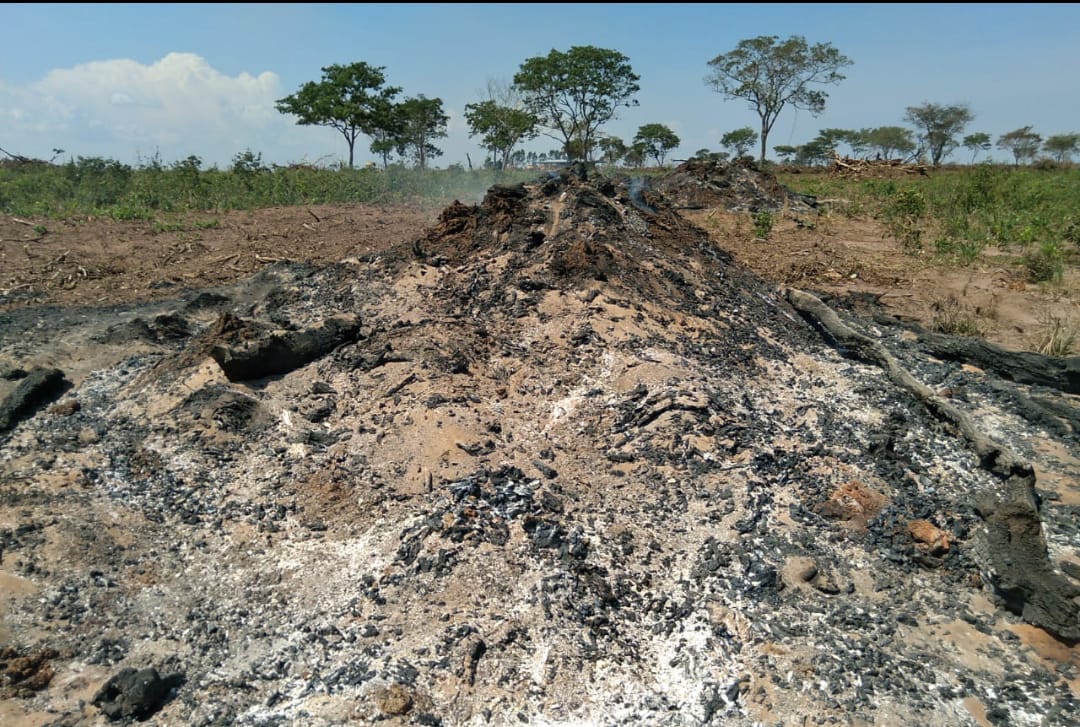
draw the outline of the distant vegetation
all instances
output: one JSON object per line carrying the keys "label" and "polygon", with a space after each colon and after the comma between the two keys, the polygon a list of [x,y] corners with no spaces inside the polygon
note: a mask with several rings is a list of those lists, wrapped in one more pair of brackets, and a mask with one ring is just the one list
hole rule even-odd
{"label": "distant vegetation", "polygon": [[[64,164],[33,162],[0,164],[0,214],[62,218],[88,216],[160,222],[173,213],[212,212],[290,205],[355,202],[373,204],[421,200],[447,203],[451,200],[477,201],[492,184],[532,181],[545,172],[534,169],[416,169],[394,164],[385,169],[320,168],[303,165],[267,168],[258,154],[246,151],[236,155],[229,169],[207,168],[194,156],[167,165],[156,159],[133,167],[113,160],[81,157]],[[938,255],[960,264],[972,264],[991,248],[1021,254],[1032,281],[1061,281],[1066,260],[1080,256],[1080,168],[1048,162],[1022,167],[984,163],[968,167],[944,167],[924,176],[850,178],[832,174],[821,168],[778,168],[780,181],[793,190],[827,200],[830,214],[876,218],[908,253]],[[662,173],[659,169],[636,169],[631,173]]]}
{"label": "distant vegetation", "polygon": [[247,151],[237,154],[230,169],[205,168],[199,158],[193,156],[167,165],[156,159],[133,167],[113,160],[81,157],[60,165],[37,162],[0,164],[0,211],[4,214],[61,218],[89,215],[124,220],[153,220],[165,214],[198,211],[221,211],[307,204],[359,202],[374,204],[419,199],[477,201],[491,185],[535,178],[541,172],[518,170],[498,171],[490,169],[467,171],[460,167],[420,170],[392,164],[388,168],[336,169],[303,165],[270,168],[262,164],[260,155]]}

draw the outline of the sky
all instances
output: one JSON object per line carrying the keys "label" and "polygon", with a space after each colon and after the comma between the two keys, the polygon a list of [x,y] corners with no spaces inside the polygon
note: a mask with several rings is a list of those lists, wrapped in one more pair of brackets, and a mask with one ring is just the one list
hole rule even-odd
{"label": "sky", "polygon": [[[810,44],[828,43],[852,61],[839,84],[819,87],[829,95],[821,115],[785,108],[769,136],[768,147],[806,143],[822,129],[903,126],[906,108],[927,103],[967,105],[975,117],[963,133],[986,132],[993,138],[1028,125],[1043,136],[1080,132],[1080,4],[722,4],[718,3],[276,4],[49,4],[7,3],[0,5],[0,149],[27,157],[60,161],[81,157],[104,157],[135,165],[156,158],[167,164],[195,154],[208,166],[228,167],[237,153],[253,151],[267,164],[334,164],[348,160],[346,140],[332,128],[297,125],[295,117],[276,111],[274,102],[321,78],[323,66],[361,62],[384,69],[388,85],[402,87],[401,97],[440,98],[449,117],[448,136],[435,142],[443,152],[431,166],[483,162],[479,138],[470,138],[464,106],[485,99],[489,82],[509,83],[525,60],[580,45],[622,52],[639,78],[638,106],[624,109],[600,130],[630,142],[643,124],[660,123],[674,131],[682,143],[667,158],[685,159],[701,149],[721,150],[720,138],[728,131],[761,123],[747,101],[725,98],[706,83],[709,61],[753,37],[802,35]],[[523,148],[545,153],[559,144],[543,135]],[[357,143],[357,165],[376,160],[363,136]],[[948,161],[969,161],[970,153],[960,148]],[[990,156],[1011,161],[1011,154],[993,149]]]}

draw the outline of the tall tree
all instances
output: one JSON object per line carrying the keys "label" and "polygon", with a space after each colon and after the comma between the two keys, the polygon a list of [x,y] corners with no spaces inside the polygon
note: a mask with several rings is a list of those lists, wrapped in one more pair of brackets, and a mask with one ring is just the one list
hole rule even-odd
{"label": "tall tree", "polygon": [[989,134],[982,132],[977,132],[972,134],[965,136],[962,141],[963,146],[972,151],[972,158],[971,162],[973,165],[979,151],[988,151],[991,147],[991,138]]}
{"label": "tall tree", "polygon": [[629,147],[624,156],[624,162],[629,166],[635,168],[640,168],[645,166],[647,158],[645,145],[641,143],[634,143]]}
{"label": "tall tree", "polygon": [[1029,125],[1009,132],[1000,136],[996,144],[998,148],[1010,151],[1013,155],[1017,166],[1024,160],[1033,160],[1037,154],[1042,144],[1042,136],[1032,131],[1033,127]]}
{"label": "tall tree", "polygon": [[860,133],[868,148],[884,159],[891,159],[894,154],[909,155],[916,151],[917,145],[911,130],[900,126],[885,126],[868,129],[864,129]]}
{"label": "tall tree", "polygon": [[391,155],[396,151],[399,145],[399,141],[404,131],[404,121],[398,105],[388,100],[382,99],[374,105],[371,116],[373,128],[369,132],[372,142],[369,148],[372,153],[378,155],[381,159],[385,170],[388,166]]}
{"label": "tall tree", "polygon": [[567,53],[553,50],[546,56],[530,58],[523,62],[513,79],[514,85],[522,92],[527,109],[535,115],[551,137],[561,141],[568,156],[575,150],[589,160],[600,128],[614,117],[621,106],[637,105],[633,97],[640,88],[638,84],[639,76],[634,73],[627,57],[617,51],[587,46],[573,46]]}
{"label": "tall tree", "polygon": [[835,157],[837,140],[823,131],[810,141],[798,147],[794,160],[795,165],[810,165],[827,164]]}
{"label": "tall tree", "polygon": [[465,116],[470,128],[470,137],[480,136],[483,147],[488,150],[501,168],[506,168],[511,161],[515,147],[522,142],[536,137],[539,119],[525,108],[520,92],[513,85],[491,80],[486,87],[485,99],[465,106]]}
{"label": "tall tree", "polygon": [[298,125],[314,125],[334,128],[345,137],[349,152],[349,168],[354,167],[354,152],[356,139],[362,134],[373,135],[378,128],[375,118],[381,103],[390,101],[400,92],[400,88],[387,86],[383,67],[374,67],[362,61],[347,65],[332,65],[322,68],[322,80],[304,83],[297,92],[278,100],[275,106],[278,112],[296,115]]}
{"label": "tall tree", "polygon": [[966,105],[960,104],[949,106],[927,102],[919,106],[907,107],[904,120],[920,129],[919,138],[925,149],[929,152],[933,166],[940,166],[943,160],[957,145],[957,136],[962,133],[964,127],[974,119],[974,115]]}
{"label": "tall tree", "polygon": [[619,137],[608,135],[603,135],[598,139],[597,146],[601,153],[602,159],[606,164],[613,165],[619,162],[626,155],[628,148],[624,141]]}
{"label": "tall tree", "polygon": [[401,127],[397,149],[403,156],[410,153],[419,169],[425,169],[429,158],[443,155],[443,151],[432,144],[433,140],[446,137],[449,117],[442,109],[442,100],[438,98],[428,99],[422,94],[417,97],[407,99],[397,106]]}
{"label": "tall tree", "polygon": [[465,116],[470,128],[470,136],[480,136],[484,148],[491,152],[492,156],[503,169],[509,165],[514,148],[522,141],[535,137],[537,120],[533,114],[523,109],[499,105],[491,99],[465,105]]}
{"label": "tall tree", "polygon": [[745,156],[758,140],[758,134],[752,127],[744,127],[727,132],[720,138],[720,144],[724,147],[730,150],[733,157],[738,158]]}
{"label": "tall tree", "polygon": [[733,51],[717,56],[706,64],[713,70],[704,80],[726,98],[747,100],[760,119],[760,161],[764,164],[768,137],[779,114],[788,106],[809,111],[815,117],[824,110],[827,94],[813,86],[835,84],[846,78],[839,71],[853,62],[828,43],[809,45],[804,37],[795,35],[781,42],[777,36],[762,36],[741,41]]}
{"label": "tall tree", "polygon": [[659,123],[651,123],[640,126],[632,142],[635,146],[640,145],[645,156],[654,158],[659,166],[663,166],[664,159],[669,151],[678,147],[681,139],[668,127]]}
{"label": "tall tree", "polygon": [[1080,148],[1080,134],[1075,133],[1067,134],[1054,135],[1047,138],[1043,146],[1044,150],[1054,156],[1055,160],[1060,163],[1071,162],[1072,157]]}
{"label": "tall tree", "polygon": [[811,161],[826,161],[836,155],[840,144],[847,143],[852,136],[858,133],[851,130],[835,128],[826,128],[819,131],[816,137],[800,148],[810,154]]}
{"label": "tall tree", "polygon": [[790,145],[778,145],[773,147],[775,153],[780,159],[782,163],[790,163],[795,158],[799,151],[799,147]]}

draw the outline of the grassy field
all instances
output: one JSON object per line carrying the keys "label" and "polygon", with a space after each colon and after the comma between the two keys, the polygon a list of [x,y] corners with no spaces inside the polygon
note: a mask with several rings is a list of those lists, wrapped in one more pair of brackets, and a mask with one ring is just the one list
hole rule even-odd
{"label": "grassy field", "polygon": [[450,169],[421,171],[393,166],[387,169],[330,169],[301,166],[266,168],[253,158],[236,163],[229,170],[203,169],[195,157],[168,166],[152,163],[136,167],[101,158],[80,158],[59,166],[42,163],[0,165],[0,214],[59,218],[90,215],[123,220],[154,220],[163,213],[206,212],[311,204],[358,202],[373,204],[421,199],[440,200],[479,199],[492,184],[536,178],[537,172]]}
{"label": "grassy field", "polygon": [[1032,282],[1061,283],[1066,264],[1078,264],[1080,254],[1080,167],[1018,168],[1004,166],[980,165],[972,167],[932,170],[927,176],[909,175],[892,178],[854,178],[825,173],[780,173],[779,180],[791,189],[825,200],[828,208],[847,217],[874,217],[912,254],[935,254],[961,265],[973,264],[991,247],[1020,256]]}
{"label": "grassy field", "polygon": [[[388,169],[329,169],[298,166],[266,168],[257,155],[238,155],[230,169],[204,169],[196,156],[166,166],[157,160],[134,167],[103,158],[79,158],[64,164],[29,163],[0,165],[0,214],[57,218],[88,215],[123,220],[161,220],[171,213],[208,212],[308,204],[358,202],[374,204],[412,200],[478,200],[492,184],[534,180],[540,172],[449,169],[420,171],[393,166]],[[781,171],[777,176],[789,189],[818,197],[831,213],[878,219],[909,253],[941,256],[961,265],[974,263],[991,247],[1019,255],[1032,282],[1061,282],[1066,264],[1077,264],[1080,253],[1080,167],[1028,167],[980,166],[934,170],[929,175],[857,178],[838,176],[825,170]]]}

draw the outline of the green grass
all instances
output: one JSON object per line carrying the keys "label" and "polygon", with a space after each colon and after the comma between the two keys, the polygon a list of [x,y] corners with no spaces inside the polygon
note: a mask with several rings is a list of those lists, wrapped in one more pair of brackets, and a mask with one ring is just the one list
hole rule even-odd
{"label": "green grass", "polygon": [[[298,166],[270,169],[249,164],[223,170],[215,168],[203,169],[195,156],[168,166],[155,159],[135,167],[102,158],[79,158],[64,164],[0,164],[0,214],[61,218],[90,215],[121,220],[153,220],[168,213],[200,213],[294,205],[355,202],[374,204],[426,200],[440,202],[458,199],[463,202],[478,201],[492,184],[535,180],[542,172],[447,169],[422,171],[393,166],[387,169],[333,169]],[[195,223],[197,230],[218,226],[216,219]]]}
{"label": "green grass", "polygon": [[779,181],[793,190],[820,198],[844,200],[844,206],[881,220],[889,234],[896,238],[907,252],[921,251],[923,240],[934,240],[933,251],[947,260],[964,266],[976,262],[985,250],[992,247],[1018,256],[1033,281],[1060,282],[1064,264],[1080,252],[1080,214],[1076,205],[1080,197],[1080,167],[1023,168],[985,164],[975,166],[931,170],[928,175],[885,179],[841,177],[825,173],[780,174]]}

